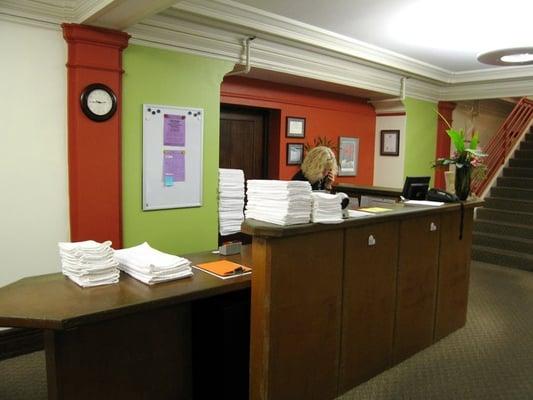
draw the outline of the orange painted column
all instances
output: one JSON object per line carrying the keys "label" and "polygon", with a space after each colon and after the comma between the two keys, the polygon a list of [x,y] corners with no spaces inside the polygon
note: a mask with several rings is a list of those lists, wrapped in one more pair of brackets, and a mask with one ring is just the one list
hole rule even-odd
{"label": "orange painted column", "polygon": [[[448,129],[448,125],[443,120],[440,116],[438,117],[437,132],[436,159],[450,156],[450,148],[451,142],[446,130]],[[438,112],[447,120],[450,125],[452,125],[452,115],[454,108],[455,110],[456,103],[448,102],[438,102]],[[448,170],[448,167],[442,168],[435,169],[435,187],[442,189],[445,189],[444,171]]]}
{"label": "orange painted column", "polygon": [[[122,70],[122,50],[127,47],[130,36],[123,32],[74,24],[62,24],[63,35],[68,45],[67,79],[68,85],[68,145],[70,220],[71,241],[92,240],[100,241],[111,240],[115,248],[122,248],[122,220],[121,127]],[[80,103],[80,96],[84,88],[93,83],[101,83],[112,89],[117,98],[117,111],[110,119],[100,122],[91,120],[83,113]]]}

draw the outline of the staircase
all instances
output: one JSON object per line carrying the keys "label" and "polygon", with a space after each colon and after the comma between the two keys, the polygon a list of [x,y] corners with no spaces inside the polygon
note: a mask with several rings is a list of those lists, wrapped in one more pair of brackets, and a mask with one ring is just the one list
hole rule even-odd
{"label": "staircase", "polygon": [[533,127],[529,133],[525,135],[513,158],[509,158],[509,165],[503,169],[503,176],[498,178],[495,185],[490,189],[490,196],[485,198],[485,206],[477,210],[477,217],[474,223],[472,258],[479,261],[533,271]]}

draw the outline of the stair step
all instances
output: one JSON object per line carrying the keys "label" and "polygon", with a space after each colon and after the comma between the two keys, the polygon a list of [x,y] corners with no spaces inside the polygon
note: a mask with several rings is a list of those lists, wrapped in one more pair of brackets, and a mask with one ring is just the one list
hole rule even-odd
{"label": "stair step", "polygon": [[503,171],[503,176],[506,177],[529,177],[533,178],[533,168],[529,168],[509,167],[505,167]]}
{"label": "stair step", "polygon": [[533,271],[533,256],[529,256],[522,253],[497,249],[493,249],[485,246],[473,245],[472,248],[472,259],[493,264],[512,267],[529,271]]}
{"label": "stair step", "polygon": [[508,210],[493,209],[486,207],[482,207],[477,210],[476,213],[477,218],[492,221],[499,221],[511,223],[518,223],[527,224],[533,226],[533,213],[527,213]]}
{"label": "stair step", "polygon": [[521,224],[512,223],[508,223],[500,221],[493,221],[481,219],[476,219],[474,222],[474,231],[478,232],[489,233],[511,236],[519,237],[529,239],[533,239],[533,226]]}
{"label": "stair step", "polygon": [[525,177],[518,177],[520,178],[512,177],[499,177],[497,180],[497,187],[510,187],[528,189],[533,189],[533,177],[529,178]]}
{"label": "stair step", "polygon": [[533,150],[533,141],[521,141],[519,149],[522,150]]}
{"label": "stair step", "polygon": [[491,196],[497,197],[501,197],[517,199],[532,200],[533,202],[533,189],[520,188],[516,187],[496,186],[491,189]]}
{"label": "stair step", "polygon": [[511,158],[509,161],[509,166],[512,167],[529,168],[533,168],[533,160],[527,159]]}
{"label": "stair step", "polygon": [[524,137],[526,141],[533,141],[533,132],[531,129],[529,134],[528,132]]}
{"label": "stair step", "polygon": [[513,199],[502,197],[496,197],[490,196],[485,198],[485,206],[488,208],[504,210],[515,210],[520,212],[533,213],[533,201]]}
{"label": "stair step", "polygon": [[530,160],[533,159],[533,150],[516,150],[514,154],[514,157],[518,159],[526,159]]}
{"label": "stair step", "polygon": [[533,240],[524,239],[510,236],[504,236],[493,234],[478,232],[474,232],[473,237],[473,244],[481,246],[504,250],[515,251],[513,252],[524,253],[533,256]]}

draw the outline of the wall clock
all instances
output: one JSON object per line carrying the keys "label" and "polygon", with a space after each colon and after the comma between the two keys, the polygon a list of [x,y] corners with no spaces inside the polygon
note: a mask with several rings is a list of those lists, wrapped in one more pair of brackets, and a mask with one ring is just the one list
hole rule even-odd
{"label": "wall clock", "polygon": [[96,83],[87,86],[81,93],[80,100],[81,107],[85,115],[93,121],[101,122],[110,119],[115,113],[117,109],[117,99],[112,89],[105,85],[100,83]]}

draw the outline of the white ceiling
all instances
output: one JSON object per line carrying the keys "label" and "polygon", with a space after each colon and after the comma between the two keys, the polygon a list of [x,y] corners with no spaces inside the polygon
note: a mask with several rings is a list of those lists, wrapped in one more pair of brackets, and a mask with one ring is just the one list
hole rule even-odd
{"label": "white ceiling", "polygon": [[489,66],[479,63],[476,58],[479,53],[510,47],[524,47],[533,45],[533,30],[531,26],[531,17],[533,13],[533,0],[508,0],[504,1],[484,0],[449,0],[445,1],[429,0],[301,0],[294,1],[280,0],[234,0],[240,3],[315,26],[398,53],[452,72],[469,71],[490,68]]}

